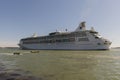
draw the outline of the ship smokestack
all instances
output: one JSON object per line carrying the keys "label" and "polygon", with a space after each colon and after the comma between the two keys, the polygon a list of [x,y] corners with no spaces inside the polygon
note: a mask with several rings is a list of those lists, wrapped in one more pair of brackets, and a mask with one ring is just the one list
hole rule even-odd
{"label": "ship smokestack", "polygon": [[86,29],[85,23],[87,22],[81,22],[78,27],[75,31],[85,31]]}

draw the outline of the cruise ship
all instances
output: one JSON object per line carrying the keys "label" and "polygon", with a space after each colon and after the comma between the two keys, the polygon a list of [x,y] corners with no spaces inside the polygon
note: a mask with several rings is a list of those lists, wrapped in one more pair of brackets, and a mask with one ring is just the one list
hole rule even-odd
{"label": "cruise ship", "polygon": [[106,50],[110,49],[111,42],[107,39],[103,38],[97,31],[95,31],[93,27],[89,30],[86,30],[85,22],[81,22],[78,27],[74,31],[70,32],[66,30],[67,31],[62,32],[56,31],[57,32],[52,32],[47,35],[43,36],[38,36],[34,35],[31,37],[24,38],[20,40],[19,45],[21,49],[34,50]]}

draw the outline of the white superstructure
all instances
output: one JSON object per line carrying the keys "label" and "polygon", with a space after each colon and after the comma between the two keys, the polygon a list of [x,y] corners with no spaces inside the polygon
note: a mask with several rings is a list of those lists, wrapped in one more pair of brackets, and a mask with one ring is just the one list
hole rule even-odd
{"label": "white superstructure", "polygon": [[92,26],[91,30],[86,30],[85,22],[81,22],[83,23],[80,23],[78,27],[75,31],[71,32],[53,32],[46,36],[36,36],[34,33],[34,36],[27,38],[25,38],[21,39],[19,45],[21,49],[35,49],[39,50],[40,49],[55,50],[105,50],[110,49],[111,42],[108,40],[99,35],[98,32],[96,32]]}

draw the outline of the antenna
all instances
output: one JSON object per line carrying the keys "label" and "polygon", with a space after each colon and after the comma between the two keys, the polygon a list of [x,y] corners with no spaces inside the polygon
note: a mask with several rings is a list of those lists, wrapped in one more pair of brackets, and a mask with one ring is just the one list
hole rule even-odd
{"label": "antenna", "polygon": [[68,30],[69,29],[65,29],[66,33]]}
{"label": "antenna", "polygon": [[95,31],[94,27],[91,27],[91,31]]}

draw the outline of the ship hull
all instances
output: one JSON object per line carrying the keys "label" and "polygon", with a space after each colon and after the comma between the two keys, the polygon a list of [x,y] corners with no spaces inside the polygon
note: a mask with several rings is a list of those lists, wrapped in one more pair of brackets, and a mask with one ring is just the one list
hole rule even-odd
{"label": "ship hull", "polygon": [[61,43],[47,44],[24,44],[20,45],[20,48],[26,50],[109,50],[110,49],[110,45],[97,45],[93,43],[78,43],[72,42],[74,43]]}

